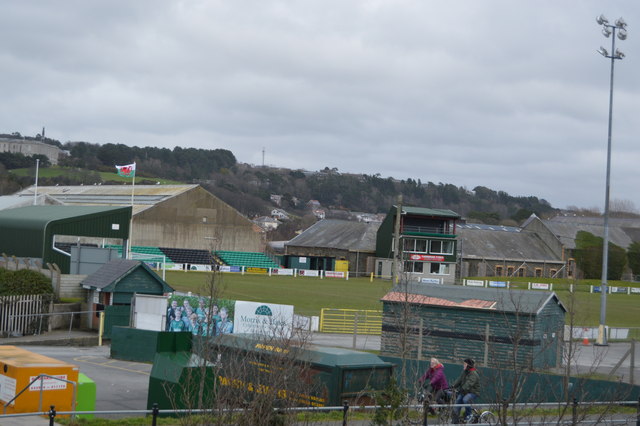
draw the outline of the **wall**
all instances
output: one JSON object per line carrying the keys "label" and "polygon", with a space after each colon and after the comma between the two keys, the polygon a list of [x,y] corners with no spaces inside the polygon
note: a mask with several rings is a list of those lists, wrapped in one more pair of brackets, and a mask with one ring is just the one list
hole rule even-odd
{"label": "wall", "polygon": [[[529,261],[525,263],[521,260],[472,259],[464,258],[462,264],[462,268],[465,273],[461,278],[470,277],[502,277],[507,278],[510,276],[521,276],[516,273],[513,275],[508,274],[508,268],[512,267],[514,272],[521,268],[524,270],[523,277],[534,277],[538,268],[541,270],[541,277],[551,278],[553,274],[553,270],[560,271],[556,278],[561,278],[565,277],[565,270],[561,270],[565,265],[561,262],[543,262]],[[496,267],[502,267],[502,274],[497,276],[496,272]]]}
{"label": "wall", "polygon": [[[535,368],[556,367],[556,359],[550,356],[533,359],[542,350],[541,335],[535,335],[536,317],[522,313],[517,314],[462,308],[441,308],[408,304],[405,309],[404,304],[386,302],[383,306],[383,320],[381,340],[381,355],[398,356],[402,339],[406,338],[410,349],[409,358],[417,358],[419,345],[422,353],[449,362],[458,362],[470,356],[480,363],[486,356],[491,366],[506,367],[513,366],[514,359],[518,366],[526,368]],[[400,319],[405,311],[409,313],[405,326]],[[422,318],[422,340],[419,338]],[[546,329],[552,329],[553,323],[548,323]],[[561,325],[555,333],[562,333]],[[555,351],[547,345],[544,349]],[[563,344],[559,339],[556,344]],[[410,301],[411,293],[406,299]],[[487,341],[487,326],[489,332]]]}
{"label": "wall", "polygon": [[133,219],[132,241],[134,245],[162,247],[259,252],[265,251],[264,233],[261,228],[242,215],[236,210],[200,187],[197,187],[135,215]]}
{"label": "wall", "polygon": [[[292,256],[315,257],[327,257],[339,260],[347,260],[349,263],[349,272],[352,273],[358,272],[362,274],[371,272],[370,265],[371,263],[369,259],[375,255],[371,252],[354,252],[346,250],[329,248],[313,247],[292,246],[286,245],[286,251],[287,255]],[[290,267],[305,268],[295,261]]]}
{"label": "wall", "polygon": [[88,275],[79,275],[61,274],[60,279],[60,285],[58,294],[60,298],[79,298],[84,301],[87,297],[87,290],[83,288],[80,284],[81,281],[85,279]]}
{"label": "wall", "polygon": [[[69,329],[72,318],[71,312],[80,312],[82,309],[82,303],[57,303],[52,306],[52,313],[57,315],[50,316],[49,325],[49,331],[60,329]],[[73,314],[73,328],[81,328],[81,314]]]}

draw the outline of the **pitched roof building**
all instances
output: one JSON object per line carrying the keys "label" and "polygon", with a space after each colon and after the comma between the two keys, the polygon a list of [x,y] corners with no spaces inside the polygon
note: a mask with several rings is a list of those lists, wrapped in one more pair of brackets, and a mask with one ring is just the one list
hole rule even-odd
{"label": "pitched roof building", "polygon": [[[264,249],[264,231],[249,219],[221,200],[198,185],[135,185],[132,198],[132,185],[90,185],[86,186],[39,186],[36,193],[47,198],[49,203],[57,203],[67,206],[133,206],[131,245],[199,249],[207,250],[260,251]],[[32,199],[37,188],[32,186],[17,193],[19,198]]]}

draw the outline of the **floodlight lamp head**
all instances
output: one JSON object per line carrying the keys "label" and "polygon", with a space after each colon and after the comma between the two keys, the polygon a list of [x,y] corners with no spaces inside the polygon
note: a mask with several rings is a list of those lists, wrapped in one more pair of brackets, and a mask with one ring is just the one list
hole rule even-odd
{"label": "floodlight lamp head", "polygon": [[608,52],[605,48],[601,46],[600,49],[599,49],[596,51],[602,55],[602,56],[607,57],[609,56]]}
{"label": "floodlight lamp head", "polygon": [[612,31],[609,27],[605,26],[604,26],[602,30],[602,34],[607,38],[611,35]]}
{"label": "floodlight lamp head", "polygon": [[627,24],[621,16],[620,18],[615,21],[615,25],[620,28],[625,29],[627,25]]}
{"label": "floodlight lamp head", "polygon": [[617,59],[623,59],[625,56],[625,54],[618,49],[616,49],[614,56]]}
{"label": "floodlight lamp head", "polygon": [[620,40],[626,40],[627,36],[628,35],[626,30],[623,28],[619,29],[617,36]]}
{"label": "floodlight lamp head", "polygon": [[608,24],[608,22],[607,17],[606,19],[602,13],[601,15],[596,18],[596,22],[600,25],[604,25]]}

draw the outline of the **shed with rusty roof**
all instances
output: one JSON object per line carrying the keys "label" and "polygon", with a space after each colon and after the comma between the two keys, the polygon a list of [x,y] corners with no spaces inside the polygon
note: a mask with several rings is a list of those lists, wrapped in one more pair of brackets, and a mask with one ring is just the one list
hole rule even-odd
{"label": "shed with rusty roof", "polygon": [[562,359],[565,308],[555,293],[550,292],[424,284],[408,284],[400,283],[383,297],[383,319],[381,345],[381,355],[398,356],[403,352],[410,358],[425,358],[434,357],[446,362],[459,362],[466,358],[473,358],[481,365],[506,368],[545,369],[559,366]]}

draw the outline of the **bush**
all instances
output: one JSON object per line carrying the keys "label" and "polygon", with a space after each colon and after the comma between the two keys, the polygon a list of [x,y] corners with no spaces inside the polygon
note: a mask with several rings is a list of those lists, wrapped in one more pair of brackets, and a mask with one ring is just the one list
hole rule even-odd
{"label": "bush", "polygon": [[51,280],[41,273],[36,271],[25,269],[14,271],[0,268],[0,296],[15,295],[53,294],[53,288],[51,284]]}

